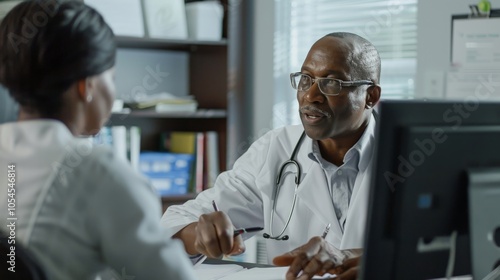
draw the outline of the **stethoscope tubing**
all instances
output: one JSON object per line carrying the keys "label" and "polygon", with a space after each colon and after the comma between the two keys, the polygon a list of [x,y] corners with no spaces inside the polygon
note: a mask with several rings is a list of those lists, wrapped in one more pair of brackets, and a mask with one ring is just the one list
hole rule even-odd
{"label": "stethoscope tubing", "polygon": [[[297,142],[291,155],[290,159],[283,163],[280,168],[276,179],[276,183],[273,195],[273,202],[269,226],[269,230],[270,234],[264,233],[263,237],[267,239],[282,240],[288,240],[288,235],[283,235],[286,230],[287,229],[295,208],[298,189],[300,183],[301,175],[301,168],[298,162],[294,159],[303,140],[305,136],[305,131],[304,131]],[[284,171],[287,165],[291,164],[296,165],[297,171],[295,178],[295,188],[293,200],[287,220],[284,227],[278,235],[274,235],[273,230],[273,226],[274,216],[276,212],[277,198],[279,193],[281,180]]]}

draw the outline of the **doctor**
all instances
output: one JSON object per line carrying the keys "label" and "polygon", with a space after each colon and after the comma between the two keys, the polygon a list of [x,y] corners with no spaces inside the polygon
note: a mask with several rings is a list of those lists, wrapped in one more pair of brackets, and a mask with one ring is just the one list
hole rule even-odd
{"label": "doctor", "polygon": [[[323,240],[330,246],[341,249],[361,248],[363,243],[370,179],[369,173],[374,146],[375,119],[372,114],[373,107],[379,101],[381,90],[379,85],[380,69],[380,58],[374,46],[362,37],[349,33],[331,33],[318,40],[311,48],[299,72],[290,74],[292,87],[297,90],[297,97],[302,125],[289,126],[273,130],[256,141],[235,163],[233,169],[222,173],[217,179],[214,187],[199,194],[195,200],[188,201],[183,205],[170,207],[162,218],[162,224],[175,233],[173,237],[183,240],[186,251],[193,257],[200,254],[212,257],[241,254],[245,249],[243,239],[250,238],[250,233],[233,237],[233,228],[264,227],[262,233],[267,240],[267,250],[269,262],[275,257],[318,239],[330,224],[330,230]],[[340,261],[356,254],[357,250],[339,251]],[[219,211],[214,211],[212,200],[216,203]]]}

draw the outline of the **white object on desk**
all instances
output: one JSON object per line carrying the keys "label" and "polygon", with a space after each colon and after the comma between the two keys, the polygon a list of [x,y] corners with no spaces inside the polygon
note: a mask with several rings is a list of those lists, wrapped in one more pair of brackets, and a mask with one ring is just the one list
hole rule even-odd
{"label": "white object on desk", "polygon": [[[264,280],[284,280],[289,267],[267,267],[263,268],[253,268],[249,269],[241,270],[235,273],[229,274],[223,278],[219,278],[219,280],[257,280],[255,279]],[[335,276],[330,274],[326,274],[323,276],[315,276],[311,279],[334,279]],[[205,280],[207,278],[199,278]],[[216,264],[212,266],[217,266]]]}
{"label": "white object on desk", "polygon": [[204,264],[200,264],[195,267],[195,272],[198,279],[205,280],[217,280],[225,277],[229,275],[233,275],[239,271],[246,270],[242,266],[235,264],[224,264],[216,265]]}

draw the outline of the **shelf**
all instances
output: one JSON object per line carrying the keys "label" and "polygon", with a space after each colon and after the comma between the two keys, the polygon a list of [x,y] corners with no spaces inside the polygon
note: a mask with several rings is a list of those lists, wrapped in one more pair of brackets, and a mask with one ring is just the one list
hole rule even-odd
{"label": "shelf", "polygon": [[211,49],[218,49],[227,47],[227,40],[223,39],[219,41],[209,41],[187,40],[164,39],[148,38],[142,37],[138,37],[116,36],[117,46],[121,48],[129,48],[152,49],[174,50],[187,51],[195,51],[200,49],[204,50]]}
{"label": "shelf", "polygon": [[195,112],[157,112],[154,110],[135,110],[128,112],[117,112],[112,114],[112,118],[118,118],[123,119],[129,117],[161,118],[172,119],[217,119],[226,118],[227,114],[226,110],[220,109],[200,109]]}
{"label": "shelf", "polygon": [[163,203],[181,202],[183,203],[188,200],[193,199],[198,195],[194,193],[189,193],[184,195],[166,196],[162,196],[161,198]]}
{"label": "shelf", "polygon": [[184,195],[170,196],[165,196],[161,197],[163,212],[165,212],[168,207],[174,205],[179,205],[184,203],[187,201],[195,198],[197,194],[193,193],[189,193]]}

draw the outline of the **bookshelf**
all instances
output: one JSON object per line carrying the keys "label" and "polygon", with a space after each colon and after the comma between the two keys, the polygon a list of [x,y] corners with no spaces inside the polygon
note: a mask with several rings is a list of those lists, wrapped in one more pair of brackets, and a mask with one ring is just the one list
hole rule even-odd
{"label": "bookshelf", "polygon": [[[141,151],[158,151],[160,144],[160,136],[162,132],[171,131],[216,131],[218,135],[219,167],[220,172],[226,170],[227,163],[228,97],[228,53],[229,45],[227,37],[228,5],[228,0],[221,0],[224,7],[223,39],[218,41],[173,40],[169,39],[140,38],[123,36],[117,36],[116,41],[119,49],[125,49],[146,51],[177,52],[187,53],[189,57],[189,72],[188,77],[189,93],[195,97],[198,103],[198,111],[193,113],[159,113],[152,110],[143,110],[112,114],[107,124],[109,126],[138,126],[141,131]],[[180,204],[195,197],[197,195],[190,193],[185,195],[162,197],[164,211],[169,205]]]}
{"label": "bookshelf", "polygon": [[141,151],[158,151],[160,146],[160,137],[162,132],[171,131],[217,131],[219,140],[219,170],[226,170],[226,140],[227,136],[226,129],[227,119],[225,110],[207,110],[201,109],[194,113],[158,113],[150,110],[142,111],[133,111],[130,113],[113,113],[107,124],[111,126],[136,126],[140,128],[141,132]]}
{"label": "bookshelf", "polygon": [[162,209],[164,213],[168,207],[172,205],[177,205],[182,204],[186,201],[192,199],[194,199],[196,196],[197,195],[193,193],[189,193],[185,195],[174,196],[162,197]]}

